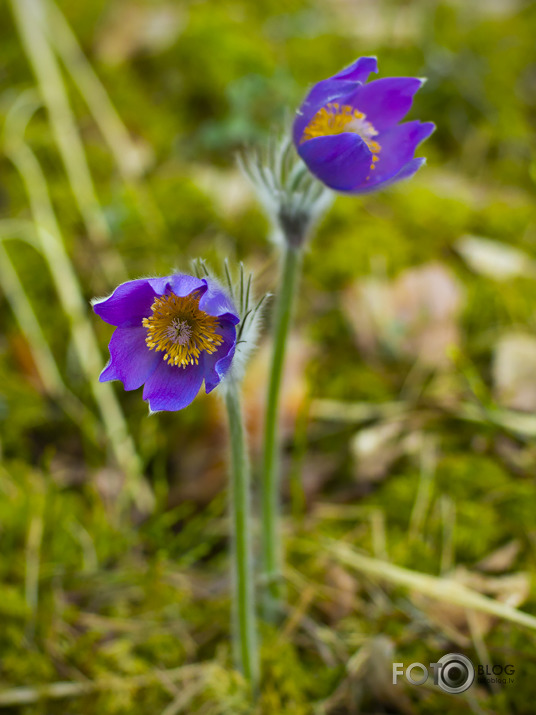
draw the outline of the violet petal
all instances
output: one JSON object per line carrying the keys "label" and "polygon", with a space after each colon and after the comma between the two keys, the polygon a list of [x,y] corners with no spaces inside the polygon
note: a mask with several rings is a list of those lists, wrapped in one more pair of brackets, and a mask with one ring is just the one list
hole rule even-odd
{"label": "violet petal", "polygon": [[125,390],[134,390],[139,388],[150,376],[157,366],[158,362],[162,360],[162,355],[148,348],[145,341],[147,330],[143,327],[120,327],[115,330],[109,343],[110,359],[107,365],[101,373],[99,378],[100,382],[119,380],[123,383]]}
{"label": "violet petal", "polygon": [[430,122],[422,123],[417,120],[398,125],[375,138],[382,148],[379,154],[379,161],[375,164],[375,168],[371,175],[370,185],[379,184],[398,173],[406,163],[412,159],[418,145],[428,137],[435,130],[435,125]]}
{"label": "violet petal", "polygon": [[293,140],[296,146],[300,143],[305,129],[316,113],[330,102],[336,102],[342,105],[347,103],[347,98],[354,96],[359,84],[353,81],[327,79],[318,83],[311,90],[302,104],[296,116],[293,126]]}
{"label": "violet petal", "polygon": [[210,355],[205,354],[204,359],[204,366],[205,388],[207,393],[211,392],[221,381],[228,371],[235,353],[236,331],[234,325],[225,321],[217,332],[224,338],[224,342],[220,345],[216,351]]}
{"label": "violet petal", "polygon": [[395,77],[375,80],[358,88],[350,100],[352,106],[365,114],[367,119],[378,132],[383,132],[404,118],[411,107],[414,95],[424,82],[420,79],[408,77]]}
{"label": "violet petal", "polygon": [[372,155],[366,144],[357,133],[343,133],[336,135],[328,135],[311,139],[304,142],[298,148],[299,153],[311,172],[325,184],[332,189],[339,191],[349,191],[354,187],[362,182],[370,172],[370,166],[372,162]]}
{"label": "violet petal", "polygon": [[140,326],[142,319],[150,314],[150,309],[156,294],[148,279],[143,278],[126,282],[118,286],[110,296],[93,303],[93,308],[96,314],[106,322],[119,327]]}
{"label": "violet petal", "polygon": [[[179,297],[186,297],[195,291],[202,296],[208,289],[208,285],[206,279],[201,279],[193,276],[182,274],[174,274],[166,279],[160,279],[163,280],[167,280],[170,290]],[[162,292],[162,294],[168,291],[165,288]]]}
{"label": "violet petal", "polygon": [[356,194],[363,194],[370,193],[377,190],[379,188],[386,188],[402,180],[410,178],[426,163],[426,158],[422,157],[413,159],[403,166],[401,170],[390,178],[380,183],[372,184],[368,183],[355,188],[349,193]]}
{"label": "violet petal", "polygon": [[207,289],[201,298],[199,304],[199,308],[210,315],[230,322],[235,325],[241,321],[236,313],[236,309],[233,304],[227,293],[222,290],[219,285],[212,280],[210,283],[207,283]]}
{"label": "violet petal", "polygon": [[373,56],[360,57],[359,59],[333,76],[332,79],[357,81],[362,83],[366,82],[370,74],[378,72],[377,58]]}
{"label": "violet petal", "polygon": [[189,405],[197,395],[203,381],[203,369],[202,364],[183,367],[168,364],[162,359],[150,377],[145,383],[143,394],[143,399],[148,400],[151,411],[177,411]]}

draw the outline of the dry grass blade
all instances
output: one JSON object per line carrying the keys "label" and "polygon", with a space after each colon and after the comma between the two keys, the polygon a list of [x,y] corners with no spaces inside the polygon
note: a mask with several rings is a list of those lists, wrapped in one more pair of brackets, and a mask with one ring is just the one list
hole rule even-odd
{"label": "dry grass blade", "polygon": [[43,9],[41,0],[12,0],[12,10],[25,52],[37,79],[40,93],[48,111],[52,131],[67,173],[70,186],[85,224],[89,236],[96,246],[106,250],[103,260],[103,268],[111,283],[115,283],[125,278],[126,273],[120,257],[117,252],[109,250],[110,231],[106,220],[99,204],[87,162],[85,152],[79,134],[58,63],[43,31]]}
{"label": "dry grass blade", "polygon": [[46,2],[42,16],[44,29],[51,44],[61,58],[67,70],[73,78],[84,97],[113,155],[117,165],[124,179],[130,179],[139,176],[143,171],[138,150],[120,118],[107,93],[81,48],[76,37],[61,11],[53,1]]}
{"label": "dry grass blade", "polygon": [[32,687],[19,687],[0,692],[0,708],[4,708],[32,704],[44,700],[60,700],[110,690],[134,690],[151,686],[164,682],[181,682],[189,679],[206,676],[207,671],[218,666],[209,663],[184,666],[166,671],[154,671],[146,674],[130,677],[115,677],[95,681],[77,682],[58,682]]}
{"label": "dry grass blade", "polygon": [[141,178],[147,167],[147,150],[138,146],[132,139],[113,104],[106,90],[83,51],[75,34],[61,11],[53,1],[46,2],[46,13],[43,13],[44,30],[51,45],[62,61],[88,106],[113,156],[120,173],[125,183],[135,196],[135,204],[148,232],[153,233],[163,230],[165,226],[165,218],[153,198],[146,185],[141,183]]}
{"label": "dry grass blade", "polygon": [[[366,402],[348,402],[324,399],[317,399],[311,403],[311,416],[318,419],[348,423],[361,423],[369,420],[388,419],[411,413],[414,407],[410,402],[399,401],[374,404]],[[498,428],[510,432],[523,439],[530,439],[536,436],[536,419],[534,415],[506,409],[485,409],[480,405],[469,402],[462,402],[456,406],[442,405],[437,404],[437,409],[448,412],[457,419],[471,423],[493,425]],[[431,410],[436,409],[435,405],[430,405]]]}
{"label": "dry grass blade", "polygon": [[531,629],[536,630],[536,617],[480,594],[448,578],[440,578],[406,569],[359,553],[347,545],[339,542],[328,541],[325,546],[329,552],[342,563],[368,575],[396,585],[412,589],[428,597],[473,610],[489,614]]}
{"label": "dry grass blade", "polygon": [[128,478],[127,489],[132,499],[143,512],[151,511],[153,504],[153,497],[141,471],[141,463],[137,454],[123,414],[112,387],[109,383],[98,384],[97,377],[103,362],[96,337],[88,317],[88,309],[77,275],[65,249],[57,219],[50,198],[47,182],[39,162],[23,138],[26,125],[36,107],[30,96],[21,96],[9,113],[5,123],[4,142],[6,154],[17,169],[24,183],[30,202],[40,251],[47,262],[63,311],[68,316],[76,353],[83,371],[90,385],[117,462]]}
{"label": "dry grass blade", "polygon": [[4,244],[5,237],[3,229],[0,227],[0,282],[6,298],[21,329],[27,338],[30,351],[37,371],[44,388],[52,396],[63,396],[67,390],[35,313]]}
{"label": "dry grass blade", "polygon": [[32,239],[36,231],[31,223],[4,219],[0,224],[0,284],[17,322],[27,342],[37,374],[46,393],[58,402],[67,414],[78,424],[88,425],[88,436],[98,434],[97,420],[91,412],[65,384],[41,327],[41,326],[4,242],[9,239],[24,240],[38,250],[37,242]]}

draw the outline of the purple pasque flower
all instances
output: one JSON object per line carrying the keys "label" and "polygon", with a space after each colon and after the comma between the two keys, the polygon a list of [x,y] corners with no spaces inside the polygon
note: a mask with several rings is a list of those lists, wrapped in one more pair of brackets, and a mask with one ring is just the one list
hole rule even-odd
{"label": "purple pasque flower", "polygon": [[214,279],[177,274],[160,278],[143,278],[122,283],[109,297],[93,302],[94,311],[105,321],[117,327],[109,343],[110,359],[100,376],[100,381],[120,380],[126,390],[134,390],[144,385],[143,398],[148,401],[151,411],[177,411],[189,405],[197,394],[204,380],[207,394],[217,386],[229,370],[234,355],[236,343],[236,326],[240,321],[235,307],[227,294]]}
{"label": "purple pasque flower", "polygon": [[299,155],[313,174],[327,186],[339,192],[359,194],[379,189],[411,176],[425,163],[425,158],[414,158],[416,147],[434,131],[435,125],[430,122],[423,123],[417,120],[399,124],[410,109],[414,95],[425,80],[409,77],[383,78],[367,83],[369,73],[378,71],[376,57],[363,57],[332,77],[317,83],[311,90],[298,111],[293,127],[293,140]]}

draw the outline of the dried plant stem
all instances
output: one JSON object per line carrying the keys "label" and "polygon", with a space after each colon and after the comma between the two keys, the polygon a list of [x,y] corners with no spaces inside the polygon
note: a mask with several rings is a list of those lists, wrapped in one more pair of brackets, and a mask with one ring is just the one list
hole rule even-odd
{"label": "dried plant stem", "polygon": [[31,222],[5,219],[0,221],[0,284],[4,290],[5,296],[27,342],[37,374],[46,393],[60,404],[67,414],[78,424],[83,424],[90,427],[92,435],[96,435],[98,431],[97,421],[92,413],[66,386],[45,337],[38,319],[5,245],[7,239],[22,239],[38,251],[37,241],[33,240],[36,230]]}
{"label": "dried plant stem", "polygon": [[38,82],[39,90],[48,112],[52,131],[66,170],[71,188],[90,238],[98,248],[103,250],[102,260],[103,270],[112,284],[125,279],[126,274],[120,255],[108,247],[110,236],[109,227],[99,204],[74,116],[70,105],[60,69],[43,30],[43,9],[42,0],[11,0],[14,18],[26,53]]}
{"label": "dried plant stem", "polygon": [[276,292],[277,298],[273,331],[274,342],[268,388],[264,433],[264,443],[262,485],[262,548],[265,590],[263,601],[265,616],[268,620],[274,620],[281,609],[280,604],[283,589],[282,582],[282,549],[279,518],[280,508],[280,483],[278,427],[280,394],[286,348],[293,308],[294,299],[301,265],[301,249],[286,245],[278,287]]}
{"label": "dried plant stem", "polygon": [[34,107],[19,100],[6,119],[5,130],[5,146],[6,154],[17,169],[23,181],[29,198],[40,250],[48,265],[62,307],[69,320],[74,345],[79,362],[89,383],[100,412],[115,458],[127,476],[127,491],[139,508],[145,511],[152,509],[153,498],[148,485],[142,475],[140,461],[129,433],[125,419],[110,383],[98,383],[96,378],[103,363],[97,340],[88,317],[86,302],[74,268],[65,250],[59,226],[51,203],[46,180],[38,160],[22,138],[28,116]]}
{"label": "dried plant stem", "polygon": [[135,204],[147,230],[151,233],[157,233],[165,228],[165,219],[147,188],[139,179],[145,168],[138,148],[131,138],[128,131],[111,101],[105,88],[84,53],[75,35],[62,12],[52,0],[48,0],[45,6],[46,12],[43,13],[44,29],[49,42],[60,58],[87,104],[113,156],[123,180],[136,199]]}
{"label": "dried plant stem", "polygon": [[112,153],[123,178],[130,178],[141,173],[138,151],[99,79],[83,52],[77,39],[61,11],[53,1],[44,2],[40,19],[48,41],[61,58],[67,71],[69,72],[88,105]]}
{"label": "dried plant stem", "polygon": [[4,245],[3,227],[0,226],[0,281],[6,298],[18,322],[21,329],[28,339],[28,343],[37,372],[45,390],[51,395],[60,396],[67,390],[37,318],[9,254]]}
{"label": "dried plant stem", "polygon": [[115,677],[93,681],[75,682],[58,682],[31,687],[24,687],[14,688],[0,692],[0,708],[12,707],[33,704],[43,700],[59,700],[107,691],[133,690],[171,682],[175,683],[194,678],[207,678],[210,667],[217,668],[213,663],[187,665],[174,669],[159,671],[155,671],[145,674],[129,677]]}
{"label": "dried plant stem", "polygon": [[231,466],[230,497],[232,520],[233,590],[233,619],[234,629],[233,638],[238,666],[255,692],[258,684],[259,667],[258,662],[253,568],[251,550],[252,536],[250,524],[250,467],[238,384],[233,380],[225,385],[225,399],[229,424],[231,451]]}
{"label": "dried plant stem", "polygon": [[[531,629],[536,630],[536,617],[481,594],[449,578],[440,578],[403,568],[382,560],[375,559],[361,554],[346,544],[339,542],[329,541],[326,545],[327,550],[342,563],[355,569],[360,572],[390,583],[417,591],[425,596],[465,608],[485,613],[517,624]],[[311,543],[306,546],[312,548]],[[319,547],[315,545],[315,550]]]}
{"label": "dried plant stem", "polygon": [[[420,407],[419,414],[432,416],[438,412],[446,412],[456,419],[473,423],[493,426],[515,434],[519,439],[532,440],[536,435],[536,416],[503,408],[484,408],[480,405],[470,402],[461,402],[453,405],[438,403],[435,407],[432,403],[425,409]],[[317,419],[338,421],[345,423],[359,423],[373,419],[388,419],[412,414],[416,407],[410,402],[388,402],[380,404],[374,404],[362,402],[342,402],[324,399],[312,401],[311,408],[311,416]]]}

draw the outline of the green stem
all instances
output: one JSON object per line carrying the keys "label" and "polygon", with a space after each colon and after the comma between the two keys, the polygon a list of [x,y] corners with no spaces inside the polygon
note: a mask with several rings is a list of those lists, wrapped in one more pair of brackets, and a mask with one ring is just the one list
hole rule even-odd
{"label": "green stem", "polygon": [[251,552],[250,505],[250,471],[245,432],[239,393],[239,387],[236,382],[230,381],[226,387],[225,398],[230,430],[231,454],[231,481],[230,485],[231,499],[233,575],[233,621],[234,627],[233,640],[238,666],[255,692],[258,681],[258,660],[255,615],[253,571]]}
{"label": "green stem", "polygon": [[279,604],[282,595],[281,566],[282,557],[281,552],[280,528],[278,523],[280,494],[278,421],[279,413],[279,399],[285,354],[294,300],[301,262],[301,250],[287,245],[285,251],[277,294],[277,301],[273,331],[274,341],[270,376],[269,380],[265,420],[262,486],[262,539],[264,578],[266,585],[264,602],[266,618],[273,620],[280,609]]}

